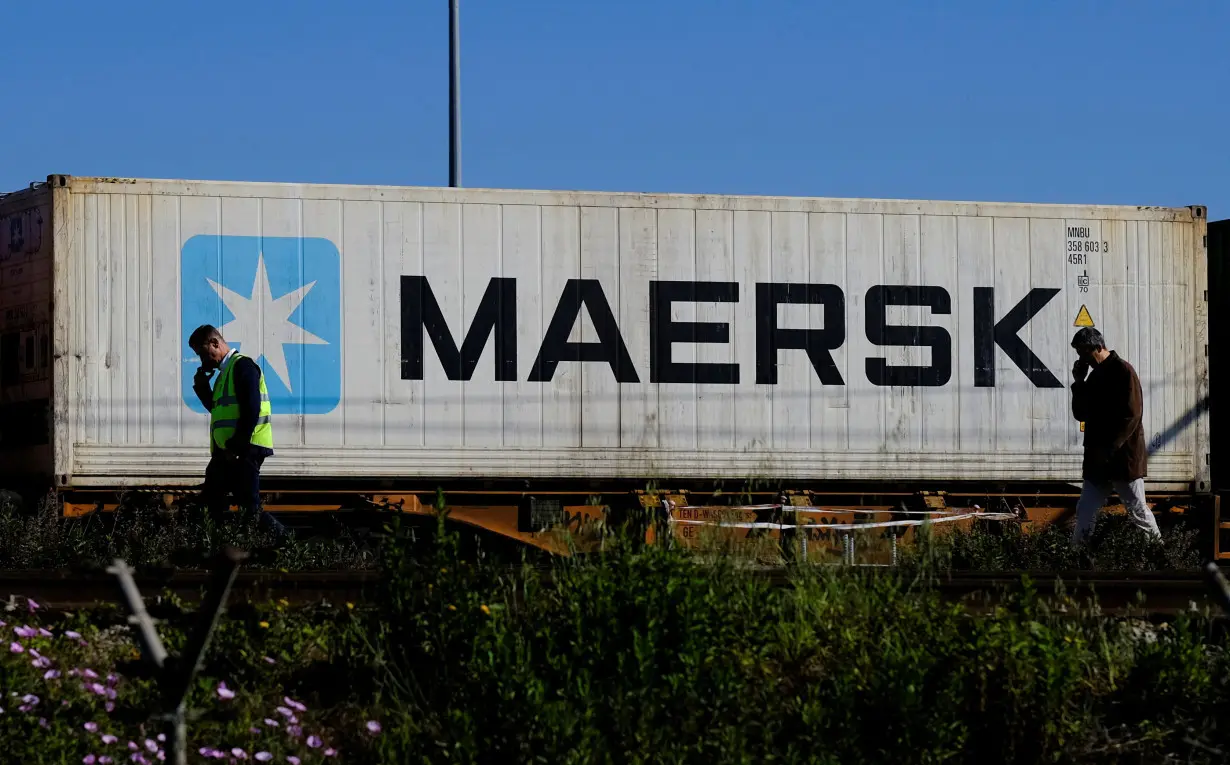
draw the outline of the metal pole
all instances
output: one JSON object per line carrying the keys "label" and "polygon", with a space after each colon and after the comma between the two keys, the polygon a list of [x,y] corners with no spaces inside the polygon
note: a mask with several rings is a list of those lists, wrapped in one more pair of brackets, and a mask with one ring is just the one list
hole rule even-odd
{"label": "metal pole", "polygon": [[460,104],[459,23],[458,0],[449,0],[449,53],[450,65],[449,88],[449,107],[450,111],[449,124],[449,187],[459,187],[461,183],[460,146]]}

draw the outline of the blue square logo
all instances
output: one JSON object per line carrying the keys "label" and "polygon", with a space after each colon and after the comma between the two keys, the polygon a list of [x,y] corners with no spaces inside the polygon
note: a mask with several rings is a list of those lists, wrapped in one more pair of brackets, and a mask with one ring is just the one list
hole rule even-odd
{"label": "blue square logo", "polygon": [[280,414],[324,414],[336,409],[341,397],[341,341],[340,256],[335,244],[324,238],[221,236],[201,235],[190,238],[181,249],[181,302],[184,354],[181,371],[181,389],[184,402],[195,412],[205,412],[191,386],[200,361],[187,345],[187,338],[198,325],[211,324],[218,327],[226,341],[244,355],[254,358],[262,369],[275,418]]}

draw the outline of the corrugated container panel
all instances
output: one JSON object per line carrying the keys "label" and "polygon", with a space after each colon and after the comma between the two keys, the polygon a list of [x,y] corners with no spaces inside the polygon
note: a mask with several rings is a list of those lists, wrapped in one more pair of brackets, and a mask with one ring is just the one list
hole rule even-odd
{"label": "corrugated container panel", "polygon": [[886,480],[1079,480],[1082,433],[1070,414],[1071,337],[1082,307],[1141,375],[1155,482],[1207,481],[1206,360],[1203,355],[1204,221],[1185,209],[508,191],[72,179],[59,193],[67,219],[55,239],[64,292],[64,369],[72,387],[58,462],[70,484],[199,480],[207,458],[208,417],[190,390],[197,362],[185,341],[196,324],[214,322],[246,353],[258,356],[273,398],[276,450],[264,474],[320,477],[509,476],[784,478]]}

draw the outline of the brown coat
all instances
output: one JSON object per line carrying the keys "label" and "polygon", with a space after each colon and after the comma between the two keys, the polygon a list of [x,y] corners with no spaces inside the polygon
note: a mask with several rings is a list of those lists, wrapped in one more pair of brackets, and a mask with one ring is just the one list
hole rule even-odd
{"label": "brown coat", "polygon": [[1120,480],[1129,481],[1147,476],[1147,451],[1142,421],[1143,397],[1139,379],[1133,367],[1113,352],[1101,363],[1095,365],[1084,381],[1074,382],[1072,386],[1072,415],[1085,423],[1083,478],[1100,481]]}

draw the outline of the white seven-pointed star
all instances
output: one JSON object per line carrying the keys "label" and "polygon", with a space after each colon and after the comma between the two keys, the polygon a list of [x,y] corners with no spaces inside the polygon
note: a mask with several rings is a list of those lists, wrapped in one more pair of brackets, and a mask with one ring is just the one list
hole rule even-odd
{"label": "white seven-pointed star", "polygon": [[275,299],[272,296],[262,252],[258,256],[257,269],[250,297],[245,297],[210,279],[206,279],[236,318],[219,329],[229,343],[241,343],[243,354],[257,361],[262,354],[289,392],[292,387],[283,349],[283,343],[310,344],[329,344],[324,340],[290,322],[289,318],[315,284],[313,281]]}

